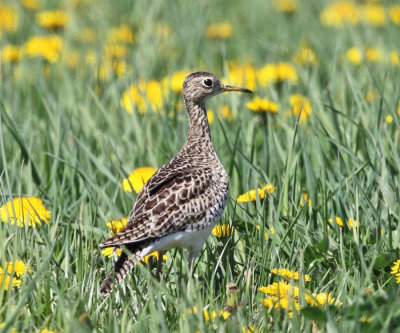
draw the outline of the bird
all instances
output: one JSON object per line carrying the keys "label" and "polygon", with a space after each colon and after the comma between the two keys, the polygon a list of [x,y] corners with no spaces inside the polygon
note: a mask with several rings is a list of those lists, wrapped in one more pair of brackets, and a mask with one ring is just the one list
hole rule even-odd
{"label": "bird", "polygon": [[100,249],[110,247],[123,249],[122,253],[100,287],[100,295],[105,296],[109,295],[113,288],[119,284],[140,260],[149,254],[158,251],[159,255],[159,265],[156,272],[161,267],[162,253],[172,248],[179,247],[187,249],[189,253],[188,258],[191,268],[194,261],[224,210],[227,202],[229,186],[228,176],[216,153],[212,143],[206,109],[206,100],[222,92],[237,91],[247,93],[253,93],[248,89],[225,84],[212,74],[205,72],[192,72],[187,75],[183,81],[182,92],[184,103],[188,113],[189,127],[186,141],[183,146],[171,160],[160,168],[156,172],[145,184],[139,193],[133,208],[128,218],[126,227],[117,234],[99,244]]}

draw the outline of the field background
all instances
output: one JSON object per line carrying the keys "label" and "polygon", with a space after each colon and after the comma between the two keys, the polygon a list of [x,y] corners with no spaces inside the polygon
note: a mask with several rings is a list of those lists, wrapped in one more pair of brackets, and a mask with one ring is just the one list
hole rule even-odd
{"label": "field background", "polygon": [[[195,331],[241,332],[256,331],[393,331],[400,323],[399,287],[390,269],[399,258],[400,173],[399,130],[400,73],[399,69],[400,27],[388,13],[396,1],[349,2],[352,6],[376,5],[375,17],[354,21],[351,12],[342,14],[348,18],[338,26],[326,25],[320,14],[335,2],[298,0],[293,11],[286,12],[276,6],[284,1],[253,0],[249,1],[51,1],[39,0],[37,9],[28,9],[18,1],[0,1],[0,7],[11,9],[18,19],[13,28],[0,21],[0,47],[3,51],[0,79],[0,207],[16,197],[32,196],[40,198],[51,213],[49,224],[21,228],[7,220],[0,223],[0,267],[8,261],[23,260],[33,272],[24,274],[20,287],[0,288],[0,330],[26,332],[53,330],[58,332]],[[119,102],[125,91],[142,80],[169,80],[178,71],[189,72],[194,70],[206,70],[233,83],[254,89],[254,95],[278,103],[278,113],[252,111],[246,105],[254,96],[231,93],[214,97],[207,105],[215,113],[211,131],[215,148],[230,177],[230,199],[220,223],[230,225],[237,232],[220,237],[211,236],[200,254],[194,276],[187,276],[186,252],[179,250],[168,251],[161,282],[156,281],[154,264],[138,265],[118,290],[105,300],[98,295],[99,284],[113,265],[113,259],[102,256],[97,244],[111,235],[105,223],[128,215],[137,194],[121,190],[121,182],[133,169],[144,166],[161,167],[180,149],[186,138],[187,116],[178,94],[170,88],[160,108],[148,104],[145,114],[135,106],[129,114]],[[266,307],[261,300],[268,296],[257,289],[284,280],[299,287],[300,294],[296,299],[300,309]],[[291,63],[297,74],[297,81],[285,80],[262,85],[251,76],[266,65],[279,62]],[[57,35],[63,41],[53,60],[27,52],[27,43],[33,36]],[[69,16],[65,28],[41,27],[36,18],[39,11],[61,9]],[[117,41],[125,52],[107,51],[111,30],[127,24],[133,34],[133,41]],[[308,97],[313,111],[305,120],[293,115],[289,99],[293,93]],[[266,183],[276,186],[275,192],[253,202],[237,203],[237,196]],[[331,293],[335,303],[310,307],[305,298],[306,291]],[[227,21],[233,30],[225,36],[207,36],[209,25]],[[301,272],[299,281],[288,280],[271,273],[271,268],[284,268]],[[231,282],[236,285],[238,305],[230,309],[226,285]],[[303,61],[293,57],[303,47],[310,48],[318,59]],[[19,59],[6,60],[4,48],[13,44],[22,50]],[[217,110],[227,104],[235,116],[228,119]],[[356,47],[362,55],[355,59],[347,51]],[[203,309],[218,315],[206,321]],[[384,22],[379,21],[379,7],[384,9]],[[351,227],[348,222],[349,217],[359,225]],[[220,314],[222,310],[231,313],[226,319]],[[343,227],[336,223],[336,217],[342,218]],[[312,202],[302,201],[305,192]],[[304,274],[311,276],[311,281],[304,282]],[[378,55],[366,51],[372,47]]]}

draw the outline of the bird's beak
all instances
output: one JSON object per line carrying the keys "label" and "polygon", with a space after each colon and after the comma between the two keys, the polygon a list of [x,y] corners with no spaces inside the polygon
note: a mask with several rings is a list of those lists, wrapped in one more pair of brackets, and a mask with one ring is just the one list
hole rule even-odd
{"label": "bird's beak", "polygon": [[222,88],[223,91],[237,91],[247,93],[252,93],[252,91],[248,89],[234,86],[226,85],[225,84]]}

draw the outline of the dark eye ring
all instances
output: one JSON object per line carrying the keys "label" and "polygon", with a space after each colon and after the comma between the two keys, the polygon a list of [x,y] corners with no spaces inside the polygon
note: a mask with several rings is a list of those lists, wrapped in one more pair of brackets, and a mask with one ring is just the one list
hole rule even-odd
{"label": "dark eye ring", "polygon": [[211,87],[213,83],[214,82],[210,79],[206,79],[205,78],[204,83],[207,87]]}

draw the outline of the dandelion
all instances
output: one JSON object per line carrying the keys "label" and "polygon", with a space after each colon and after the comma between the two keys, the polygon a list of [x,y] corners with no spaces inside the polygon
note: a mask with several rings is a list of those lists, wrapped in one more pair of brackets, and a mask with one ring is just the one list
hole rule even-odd
{"label": "dandelion", "polygon": [[9,221],[13,224],[17,224],[20,228],[24,227],[24,226],[27,221],[29,226],[36,227],[37,224],[41,226],[42,225],[42,221],[48,224],[51,217],[51,212],[45,208],[41,199],[33,197],[25,197],[23,198],[14,198],[12,202],[8,202],[0,207],[0,217],[2,221],[6,223]]}
{"label": "dandelion", "polygon": [[49,330],[45,328],[41,330],[40,333],[55,333],[58,331],[54,330]]}
{"label": "dandelion", "polygon": [[396,283],[400,283],[400,259],[394,262],[392,267],[391,270],[391,274],[395,276],[396,276]]}
{"label": "dandelion", "polygon": [[235,117],[235,115],[232,109],[227,105],[223,105],[220,109],[220,112],[223,118],[228,120],[230,121],[234,119]]}
{"label": "dandelion", "polygon": [[[151,258],[156,258],[158,261],[159,257],[159,252],[157,251],[155,252],[154,252],[144,257],[141,261],[147,264]],[[164,262],[166,262],[167,258],[168,257],[164,254],[163,253],[162,260]],[[196,313],[195,311],[194,313]]]}
{"label": "dandelion", "polygon": [[382,50],[376,47],[368,47],[365,51],[365,56],[368,61],[373,62],[381,62],[383,59],[383,54]]}
{"label": "dandelion", "polygon": [[371,317],[367,317],[363,316],[364,317],[361,317],[360,321],[364,323],[370,323],[372,319]]}
{"label": "dandelion", "polygon": [[122,254],[122,250],[119,248],[107,247],[101,251],[102,255],[109,258],[114,256],[115,253],[118,257],[119,256]]}
{"label": "dandelion", "polygon": [[242,333],[251,333],[255,331],[254,326],[250,324],[249,324],[246,329],[246,326],[242,326]]}
{"label": "dandelion", "polygon": [[252,90],[256,89],[257,83],[257,69],[253,65],[249,64],[241,65],[243,64],[236,64],[231,66],[228,72],[229,81],[232,85],[241,86],[245,86]]}
{"label": "dandelion", "polygon": [[222,317],[224,320],[228,320],[226,319],[232,314],[229,312],[224,310],[220,310],[219,314],[221,318]]}
{"label": "dandelion", "polygon": [[59,10],[56,10],[52,11],[44,11],[40,12],[36,15],[36,19],[38,23],[38,24],[47,29],[52,30],[58,30],[62,29],[66,26],[68,22],[68,18],[66,12]]}
{"label": "dandelion", "polygon": [[0,290],[4,285],[4,290],[8,291],[10,287],[16,287],[20,286],[22,282],[21,280],[14,277],[12,277],[8,275],[4,275],[1,268],[0,269]]}
{"label": "dandelion", "polygon": [[14,273],[17,277],[23,277],[25,273],[32,273],[32,271],[24,262],[20,260],[17,260],[13,262],[11,261],[6,262],[6,264],[5,268],[8,274],[10,275]]}
{"label": "dandelion", "polygon": [[267,99],[262,99],[258,97],[255,97],[255,98],[246,104],[246,107],[253,111],[258,112],[270,113],[275,114],[278,112],[278,105],[275,103]]}
{"label": "dandelion", "polygon": [[39,1],[37,0],[21,0],[21,4],[26,8],[30,10],[35,10],[39,8]]}
{"label": "dandelion", "polygon": [[350,228],[356,227],[354,228],[358,227],[358,221],[356,220],[354,220],[350,218],[348,220],[348,224]]}
{"label": "dandelion", "polygon": [[121,26],[114,28],[110,29],[109,34],[109,41],[116,43],[120,42],[124,43],[128,43],[132,44],[133,42],[133,32],[129,26],[127,25],[121,25]]}
{"label": "dandelion", "polygon": [[256,194],[257,192],[260,199],[260,200],[264,200],[265,194],[270,195],[274,192],[276,188],[271,184],[265,184],[263,187],[256,190],[251,190],[245,193],[238,196],[237,201],[238,202],[252,202],[256,201]]}
{"label": "dandelion", "polygon": [[298,94],[294,94],[296,95],[291,95],[290,98],[291,111],[293,115],[298,116],[300,113],[300,121],[304,121],[308,119],[312,112],[312,109],[311,104],[309,98],[306,97]]}
{"label": "dandelion", "polygon": [[400,5],[394,5],[389,8],[389,15],[392,22],[397,25],[400,25]]}
{"label": "dandelion", "polygon": [[[274,268],[270,270],[272,274],[281,276],[297,281],[299,280],[300,275],[298,271],[294,271],[283,268]],[[309,275],[305,274],[304,277],[304,281],[309,282],[307,281],[311,281],[311,277]]]}
{"label": "dandelion", "polygon": [[111,230],[113,235],[115,235],[124,230],[127,224],[128,217],[123,217],[123,218],[116,220],[111,220],[107,222],[107,227]]}
{"label": "dandelion", "polygon": [[214,120],[214,112],[211,110],[207,110],[207,117],[209,125],[211,126]]}
{"label": "dandelion", "polygon": [[218,225],[214,226],[213,231],[212,229],[212,234],[218,238],[229,236],[237,232],[236,229],[228,225],[224,224],[222,225]]}
{"label": "dandelion", "polygon": [[319,59],[318,58],[312,49],[312,48],[306,45],[301,45],[300,47],[293,56],[293,61],[301,65],[314,65],[319,63]]}
{"label": "dandelion", "polygon": [[291,82],[296,83],[298,79],[297,72],[294,66],[289,63],[284,62],[280,62],[275,65],[276,76],[278,82],[288,81]]}
{"label": "dandelion", "polygon": [[321,12],[320,16],[320,20],[323,25],[330,26],[334,26],[339,27],[347,24],[354,25],[358,23],[360,19],[360,11],[357,5],[352,2],[346,1],[339,1],[332,4],[328,6]]}
{"label": "dandelion", "polygon": [[211,39],[227,39],[231,37],[233,29],[232,26],[229,21],[225,21],[219,23],[213,24],[207,27],[206,32],[206,36]]}
{"label": "dandelion", "polygon": [[139,90],[137,86],[132,84],[123,94],[123,95],[120,101],[122,107],[129,113],[133,113],[134,108],[136,107],[139,112],[139,113],[143,114],[147,112],[147,104],[145,100],[139,92]]}
{"label": "dandelion", "polygon": [[346,56],[347,60],[356,65],[359,65],[362,61],[362,53],[360,49],[355,47],[351,47],[353,48],[348,49],[346,53]]}
{"label": "dandelion", "polygon": [[42,57],[50,62],[54,62],[58,61],[62,47],[63,47],[63,42],[60,37],[55,35],[49,36],[36,36],[29,39],[25,46],[25,52],[31,57],[35,57],[39,56]]}
{"label": "dandelion", "polygon": [[12,31],[16,30],[16,29],[18,25],[18,17],[17,13],[12,7],[4,6],[0,4],[0,33],[2,31],[1,30]]}
{"label": "dandelion", "polygon": [[385,10],[383,6],[382,5],[374,4],[367,4],[362,7],[362,15],[365,22],[374,26],[381,26],[385,24],[386,18]]}
{"label": "dandelion", "polygon": [[397,112],[400,117],[400,99],[398,102],[397,111]]}
{"label": "dandelion", "polygon": [[134,170],[129,176],[129,177],[124,179],[122,183],[122,188],[124,191],[131,192],[133,188],[136,193],[139,193],[143,187],[146,182],[152,177],[157,170],[151,167],[142,167]]}
{"label": "dandelion", "polygon": [[300,201],[300,206],[302,207],[307,203],[310,208],[312,205],[312,203],[310,199],[309,198],[308,193],[303,193]]}
{"label": "dandelion", "polygon": [[186,71],[177,71],[172,74],[170,82],[172,91],[178,94],[180,94],[182,91],[182,85],[187,73]]}
{"label": "dandelion", "polygon": [[297,0],[274,0],[274,2],[273,4],[275,9],[280,12],[287,13],[292,13],[296,10],[298,5]]}
{"label": "dandelion", "polygon": [[[322,292],[317,294],[313,292],[312,296],[306,294],[305,297],[307,303],[315,307],[319,305],[323,307],[327,304],[331,305],[335,302],[335,298],[332,297],[331,293],[327,294],[327,293]],[[343,304],[339,301],[335,303],[338,305]]]}
{"label": "dandelion", "polygon": [[369,91],[368,91],[365,96],[365,100],[369,103],[370,103],[374,100],[380,96],[380,94],[378,90],[374,89]]}
{"label": "dandelion", "polygon": [[120,43],[110,43],[110,42],[105,44],[104,49],[104,54],[106,58],[113,60],[119,59],[123,58],[127,56],[128,50],[126,46]]}
{"label": "dandelion", "polygon": [[1,50],[1,62],[4,63],[12,63],[19,62],[23,57],[23,50],[20,48],[16,46],[12,45],[5,45]]}
{"label": "dandelion", "polygon": [[397,51],[392,51],[390,54],[390,61],[392,65],[399,65],[400,63],[400,59],[399,52]]}
{"label": "dandelion", "polygon": [[[344,225],[342,219],[339,217],[335,217],[335,221],[340,227],[344,227],[342,226]],[[330,217],[328,220],[329,223],[332,223],[333,221],[332,217],[331,219]]]}
{"label": "dandelion", "polygon": [[385,118],[385,122],[388,124],[392,123],[393,121],[393,116],[389,114],[389,116],[388,114]]}
{"label": "dandelion", "polygon": [[210,315],[209,311],[206,309],[204,309],[203,312],[203,314],[205,322],[209,322],[211,320],[209,319],[213,319],[217,318],[217,313],[216,311],[212,311]]}

